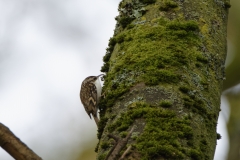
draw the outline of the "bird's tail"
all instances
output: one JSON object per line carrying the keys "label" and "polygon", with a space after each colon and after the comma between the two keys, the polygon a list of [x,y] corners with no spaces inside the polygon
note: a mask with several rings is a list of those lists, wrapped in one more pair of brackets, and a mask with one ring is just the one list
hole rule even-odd
{"label": "bird's tail", "polygon": [[93,116],[93,117],[95,121],[97,126],[98,126],[99,120],[97,116]]}

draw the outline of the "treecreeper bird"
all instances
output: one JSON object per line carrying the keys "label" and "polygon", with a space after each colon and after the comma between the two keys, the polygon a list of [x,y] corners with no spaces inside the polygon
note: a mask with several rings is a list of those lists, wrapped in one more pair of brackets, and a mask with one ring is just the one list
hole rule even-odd
{"label": "treecreeper bird", "polygon": [[100,100],[101,96],[101,91],[102,89],[99,78],[101,76],[105,74],[101,74],[97,76],[90,76],[86,78],[85,79],[82,83],[81,85],[80,94],[80,99],[86,111],[90,118],[91,120],[91,113],[93,117],[98,127],[98,124],[99,120],[97,114],[98,108],[98,104]]}

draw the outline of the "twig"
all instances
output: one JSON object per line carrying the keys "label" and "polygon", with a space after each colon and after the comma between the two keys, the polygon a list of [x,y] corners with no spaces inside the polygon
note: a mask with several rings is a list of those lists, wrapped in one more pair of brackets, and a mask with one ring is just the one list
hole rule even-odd
{"label": "twig", "polygon": [[116,159],[118,155],[125,146],[126,146],[129,139],[134,129],[134,127],[132,127],[132,128],[128,134],[124,139],[120,139],[120,138],[112,134],[108,134],[109,139],[110,138],[113,138],[115,140],[115,144],[109,152],[105,159],[106,160],[116,160]]}
{"label": "twig", "polygon": [[[104,160],[108,160],[109,157],[117,145],[117,144],[116,140],[114,145],[108,153],[108,154],[105,158]],[[109,135],[108,134],[108,136],[109,136]]]}
{"label": "twig", "polygon": [[130,145],[125,152],[124,152],[119,160],[124,160],[124,159],[131,149],[133,147]]}
{"label": "twig", "polygon": [[112,138],[116,141],[114,142],[118,142],[120,138],[119,138],[116,136],[112,134],[108,134],[109,139],[110,138]]}
{"label": "twig", "polygon": [[97,128],[99,124],[99,120],[97,116],[93,116],[94,119],[97,126]]}

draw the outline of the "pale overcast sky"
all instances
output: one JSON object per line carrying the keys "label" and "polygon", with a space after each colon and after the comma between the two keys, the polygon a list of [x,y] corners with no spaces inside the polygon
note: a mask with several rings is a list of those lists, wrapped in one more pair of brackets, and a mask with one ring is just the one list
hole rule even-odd
{"label": "pale overcast sky", "polygon": [[[44,159],[49,160],[70,160],[69,157],[76,160],[76,157],[72,157],[73,153],[79,152],[80,147],[93,139],[97,142],[96,134],[97,130],[94,121],[89,119],[79,100],[79,91],[82,80],[87,76],[100,74],[100,69],[103,63],[102,58],[105,53],[109,38],[113,35],[113,31],[116,23],[114,19],[118,14],[117,9],[120,0],[0,0],[0,73],[1,77],[0,82],[0,122],[7,126],[25,143],[40,156]],[[222,140],[218,141],[219,147],[216,160],[224,160],[224,153],[227,149],[223,147],[228,145],[224,129],[226,119],[223,118],[218,122],[221,127]],[[13,160],[10,156],[0,148],[0,160]]]}

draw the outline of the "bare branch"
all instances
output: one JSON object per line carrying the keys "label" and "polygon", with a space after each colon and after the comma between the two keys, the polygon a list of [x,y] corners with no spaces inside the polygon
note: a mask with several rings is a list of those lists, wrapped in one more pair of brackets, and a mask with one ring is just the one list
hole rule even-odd
{"label": "bare branch", "polygon": [[22,142],[21,143],[20,139],[15,136],[6,126],[1,123],[0,124],[0,146],[14,158],[14,159],[19,160],[41,160],[43,159],[36,154]]}

